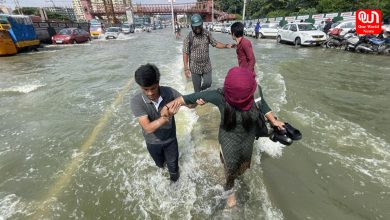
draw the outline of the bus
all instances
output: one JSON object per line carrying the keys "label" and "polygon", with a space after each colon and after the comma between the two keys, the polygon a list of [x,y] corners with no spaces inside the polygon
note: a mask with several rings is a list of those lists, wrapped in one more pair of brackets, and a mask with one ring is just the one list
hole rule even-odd
{"label": "bus", "polygon": [[0,55],[13,55],[24,49],[36,49],[40,45],[40,41],[37,37],[31,18],[29,16],[19,15],[10,15],[0,14]]}

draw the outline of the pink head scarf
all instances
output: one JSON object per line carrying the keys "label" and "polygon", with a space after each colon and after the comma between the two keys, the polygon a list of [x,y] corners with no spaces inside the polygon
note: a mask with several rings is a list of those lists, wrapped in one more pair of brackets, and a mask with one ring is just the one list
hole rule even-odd
{"label": "pink head scarf", "polygon": [[247,111],[252,107],[254,100],[253,95],[256,90],[256,85],[257,85],[254,74],[246,68],[238,67],[232,67],[228,72],[225,78],[224,85],[224,97],[226,102],[232,106],[237,108],[243,111]]}

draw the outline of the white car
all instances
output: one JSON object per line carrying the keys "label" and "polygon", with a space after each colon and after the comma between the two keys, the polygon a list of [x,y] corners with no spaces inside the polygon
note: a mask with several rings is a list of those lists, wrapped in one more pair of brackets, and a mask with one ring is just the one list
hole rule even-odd
{"label": "white car", "polygon": [[213,26],[213,31],[218,32],[222,32],[222,29],[223,25],[219,23]]}
{"label": "white car", "polygon": [[121,33],[121,28],[117,27],[111,27],[107,29],[105,33],[105,39],[113,38],[114,39],[118,38],[120,33]]}
{"label": "white car", "polygon": [[271,37],[277,37],[278,29],[279,29],[279,25],[276,23],[264,23],[266,24],[261,24],[259,32],[259,36],[260,38]]}
{"label": "white car", "polygon": [[141,32],[145,31],[143,30],[145,29],[141,26],[136,26],[134,30],[134,33]]}
{"label": "white car", "polygon": [[244,30],[244,35],[249,36],[255,37],[255,28],[256,24],[254,24],[250,26],[245,29]]}
{"label": "white car", "polygon": [[134,28],[133,26],[128,24],[129,23],[124,23],[121,28],[123,33],[125,34],[134,33]]}
{"label": "white car", "polygon": [[229,23],[224,23],[222,29],[222,31],[220,32],[225,33],[229,33],[230,28],[231,24]]}
{"label": "white car", "polygon": [[355,20],[351,20],[349,21],[340,21],[333,24],[332,25],[330,30],[329,30],[330,32],[334,29],[336,28],[341,29],[340,36],[344,36],[348,31],[352,29],[356,29],[356,24]]}
{"label": "white car", "polygon": [[286,24],[283,28],[278,30],[277,38],[277,42],[280,43],[284,41],[293,43],[297,46],[298,45],[319,45],[323,43],[326,39],[326,34],[323,32],[318,30],[310,23],[289,23],[291,24]]}

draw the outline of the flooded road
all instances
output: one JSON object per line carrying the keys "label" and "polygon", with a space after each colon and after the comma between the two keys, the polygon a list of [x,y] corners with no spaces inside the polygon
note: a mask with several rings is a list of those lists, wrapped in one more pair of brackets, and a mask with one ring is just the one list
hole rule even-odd
{"label": "flooded road", "polygon": [[[161,73],[161,84],[173,87],[183,94],[192,93],[192,84],[184,78],[181,51],[182,41],[175,41],[169,28],[148,33],[136,33],[112,41],[96,40],[86,44],[63,46],[49,46],[38,52],[0,58],[0,219],[230,219],[390,219],[390,136],[390,97],[390,64],[388,56],[364,55],[320,48],[298,48],[288,45],[280,45],[269,39],[252,40],[257,60],[256,70],[268,103],[277,116],[299,128],[303,134],[303,139],[286,148],[265,138],[255,143],[251,169],[237,181],[238,208],[224,211],[223,168],[219,160],[219,148],[217,138],[219,119],[218,110],[209,104],[193,110],[183,108],[176,118],[180,156],[179,163],[181,171],[180,182],[169,184],[167,172],[158,170],[147,152],[141,130],[130,109],[130,99],[139,89],[134,80],[134,71],[141,65],[149,62],[157,65]],[[213,68],[213,88],[221,87],[227,70],[237,64],[235,50],[210,49]],[[232,42],[231,37],[217,32],[213,37],[224,43]]]}

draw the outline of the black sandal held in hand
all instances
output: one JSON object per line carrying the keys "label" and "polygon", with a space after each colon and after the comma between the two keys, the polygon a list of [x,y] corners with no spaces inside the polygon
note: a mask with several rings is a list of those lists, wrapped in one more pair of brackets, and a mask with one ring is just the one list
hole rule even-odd
{"label": "black sandal held in hand", "polygon": [[269,138],[273,141],[275,142],[277,141],[284,145],[290,145],[294,142],[293,141],[289,136],[288,138],[286,129],[280,130],[276,127],[274,127],[274,131],[273,132],[270,136]]}
{"label": "black sandal held in hand", "polygon": [[285,127],[284,125],[288,138],[289,137],[293,140],[300,140],[302,137],[302,135],[300,131],[288,123],[285,123]]}

